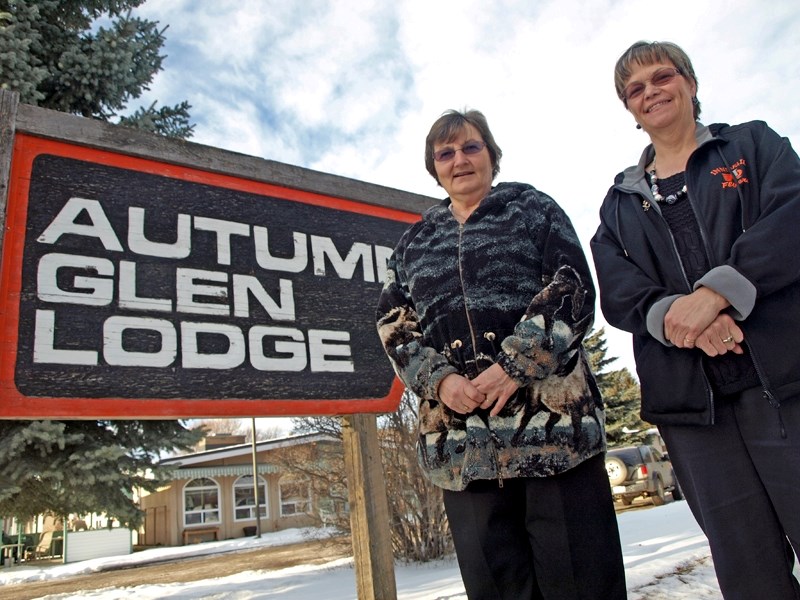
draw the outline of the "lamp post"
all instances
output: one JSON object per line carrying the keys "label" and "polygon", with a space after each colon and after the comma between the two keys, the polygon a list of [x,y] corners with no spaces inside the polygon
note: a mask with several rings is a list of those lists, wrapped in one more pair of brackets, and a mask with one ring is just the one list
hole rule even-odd
{"label": "lamp post", "polygon": [[[253,474],[254,496],[256,515],[256,538],[261,538],[261,528],[259,488],[259,481],[257,465],[256,423],[256,419],[252,416],[251,420],[252,440],[252,462]],[[264,500],[266,503],[266,498]]]}

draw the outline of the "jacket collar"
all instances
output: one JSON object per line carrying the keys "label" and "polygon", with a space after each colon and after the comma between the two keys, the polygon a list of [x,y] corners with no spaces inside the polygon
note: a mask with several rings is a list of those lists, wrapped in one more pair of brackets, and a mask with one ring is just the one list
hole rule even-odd
{"label": "jacket collar", "polygon": [[[643,186],[649,190],[645,178],[645,172],[646,166],[652,162],[655,153],[652,144],[648,144],[643,151],[638,163],[624,170],[622,181],[619,183],[620,187],[629,189],[636,188]],[[706,126],[697,121],[696,126],[695,135],[698,148],[707,143],[718,138],[717,134],[721,126],[717,125]]]}
{"label": "jacket collar", "polygon": [[[481,218],[485,215],[498,209],[520,196],[523,192],[533,188],[529,184],[506,182],[495,185],[467,220],[470,221]],[[423,213],[423,220],[435,225],[440,225],[454,218],[450,211],[451,200],[447,197],[438,204],[431,207]]]}

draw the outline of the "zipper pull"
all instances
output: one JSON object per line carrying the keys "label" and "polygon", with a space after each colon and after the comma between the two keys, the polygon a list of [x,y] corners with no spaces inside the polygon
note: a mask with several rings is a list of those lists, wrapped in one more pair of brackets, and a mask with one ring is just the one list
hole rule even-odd
{"label": "zipper pull", "polygon": [[768,390],[764,390],[762,395],[777,412],[779,425],[779,431],[781,439],[786,439],[787,437],[785,427],[780,410],[781,406],[779,400]]}
{"label": "zipper pull", "polygon": [[770,391],[765,389],[762,393],[762,395],[769,403],[773,408],[778,409],[780,408],[780,403]]}

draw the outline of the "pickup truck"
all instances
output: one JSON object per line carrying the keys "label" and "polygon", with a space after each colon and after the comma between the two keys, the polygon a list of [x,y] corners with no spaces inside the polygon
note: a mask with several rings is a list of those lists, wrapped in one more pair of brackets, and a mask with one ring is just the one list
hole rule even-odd
{"label": "pickup truck", "polygon": [[641,496],[650,499],[655,506],[663,505],[666,500],[666,493],[670,492],[674,500],[679,500],[683,497],[668,456],[652,445],[642,445],[608,448],[605,463],[614,500],[619,500],[626,506],[631,504],[635,498]]}

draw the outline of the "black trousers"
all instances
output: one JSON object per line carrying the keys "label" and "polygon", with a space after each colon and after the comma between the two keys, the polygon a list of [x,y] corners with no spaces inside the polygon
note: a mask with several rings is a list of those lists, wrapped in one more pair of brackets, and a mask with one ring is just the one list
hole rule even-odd
{"label": "black trousers", "polygon": [[677,477],[694,516],[708,538],[719,584],[725,600],[800,600],[800,587],[792,574],[794,559],[792,548],[800,554],[800,397],[783,400],[780,410],[773,408],[762,396],[760,389],[752,389],[735,396],[719,399],[716,405],[715,423],[709,427],[659,426],[668,449]]}
{"label": "black trousers", "polygon": [[463,492],[445,491],[444,502],[467,595],[470,600],[621,600],[627,598],[619,533],[603,455],[598,455],[562,474],[550,477],[513,479],[505,480],[502,487],[494,480],[472,482]]}

